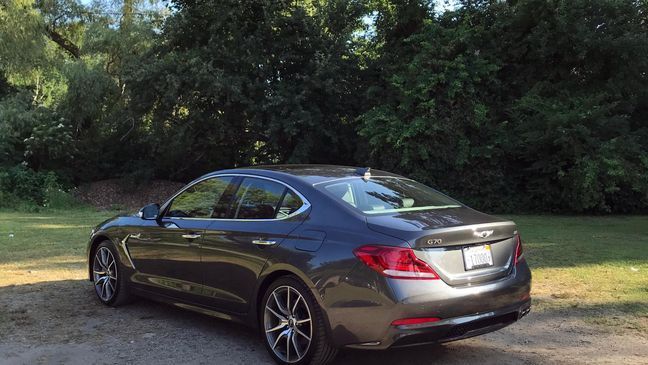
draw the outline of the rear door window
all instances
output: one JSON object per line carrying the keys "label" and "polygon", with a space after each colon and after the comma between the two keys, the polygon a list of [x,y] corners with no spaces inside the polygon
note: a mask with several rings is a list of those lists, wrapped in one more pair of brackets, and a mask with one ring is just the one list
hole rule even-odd
{"label": "rear door window", "polygon": [[239,219],[274,219],[277,215],[278,209],[287,189],[284,185],[269,180],[245,177],[235,194],[234,207],[234,218]]}

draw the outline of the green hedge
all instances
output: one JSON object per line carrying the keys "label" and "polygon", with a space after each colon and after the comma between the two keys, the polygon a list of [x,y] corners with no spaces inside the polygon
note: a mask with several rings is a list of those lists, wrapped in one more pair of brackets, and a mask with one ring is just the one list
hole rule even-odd
{"label": "green hedge", "polygon": [[9,209],[31,211],[36,211],[43,208],[60,209],[75,207],[81,205],[72,196],[71,194],[65,191],[59,180],[54,172],[36,172],[22,165],[19,165],[0,172],[0,209]]}

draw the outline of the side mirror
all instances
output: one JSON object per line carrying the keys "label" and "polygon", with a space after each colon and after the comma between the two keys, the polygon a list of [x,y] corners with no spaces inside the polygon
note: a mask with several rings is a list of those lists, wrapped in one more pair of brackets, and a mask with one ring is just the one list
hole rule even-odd
{"label": "side mirror", "polygon": [[156,203],[152,204],[150,204],[145,206],[139,210],[138,215],[141,218],[147,220],[153,220],[158,218],[160,206]]}

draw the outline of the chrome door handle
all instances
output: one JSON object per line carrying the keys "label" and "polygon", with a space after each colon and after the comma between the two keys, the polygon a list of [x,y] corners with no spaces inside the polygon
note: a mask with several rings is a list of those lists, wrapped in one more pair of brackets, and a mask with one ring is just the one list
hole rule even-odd
{"label": "chrome door handle", "polygon": [[201,237],[201,234],[182,234],[182,237],[186,239],[196,239]]}
{"label": "chrome door handle", "polygon": [[252,243],[256,245],[265,246],[271,246],[276,244],[276,241],[260,240],[253,240]]}

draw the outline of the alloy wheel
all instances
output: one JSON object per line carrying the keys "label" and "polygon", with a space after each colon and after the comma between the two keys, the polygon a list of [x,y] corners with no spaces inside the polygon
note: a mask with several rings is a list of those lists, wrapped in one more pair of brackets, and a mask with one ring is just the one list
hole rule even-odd
{"label": "alloy wheel", "polygon": [[102,301],[107,302],[111,300],[115,296],[117,284],[117,263],[111,251],[106,247],[100,247],[95,254],[93,265],[93,274],[95,289],[98,295]]}
{"label": "alloy wheel", "polygon": [[296,288],[285,285],[277,287],[270,295],[265,305],[264,314],[264,328],[267,341],[275,355],[281,360],[288,363],[294,363],[299,361],[304,358],[311,344],[313,334],[311,313],[306,301]]}

